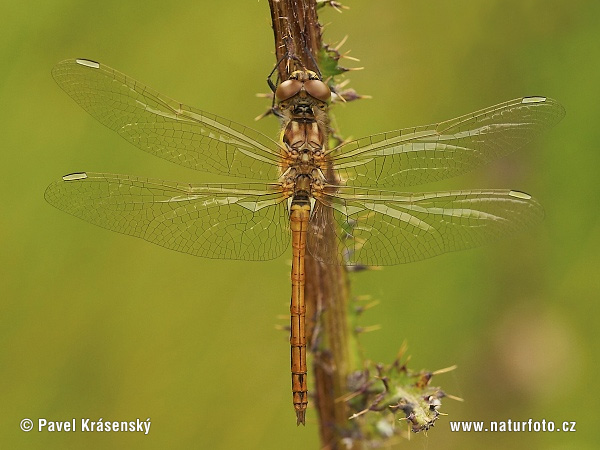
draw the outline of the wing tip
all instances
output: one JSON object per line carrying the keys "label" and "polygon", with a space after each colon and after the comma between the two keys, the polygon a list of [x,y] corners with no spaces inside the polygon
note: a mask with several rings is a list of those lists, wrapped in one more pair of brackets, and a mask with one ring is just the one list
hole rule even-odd
{"label": "wing tip", "polygon": [[532,199],[532,196],[526,193],[521,191],[511,190],[508,194],[509,196],[521,199],[528,200]]}
{"label": "wing tip", "polygon": [[76,65],[94,69],[100,69],[101,65],[97,62],[89,59],[83,58],[75,58],[73,59],[69,59],[63,60],[59,62],[52,68],[51,73],[53,77],[58,84],[62,86],[60,78],[63,76],[65,71],[68,71],[70,66]]}
{"label": "wing tip", "polygon": [[528,97],[524,97],[521,99],[521,103],[525,104],[534,103],[543,103],[547,101],[547,100],[551,100],[552,102],[552,99],[548,99],[547,97],[541,96],[526,96]]}
{"label": "wing tip", "polygon": [[86,172],[80,172],[76,173],[71,173],[63,176],[62,179],[64,181],[76,181],[84,179],[86,179],[88,176]]}
{"label": "wing tip", "polygon": [[83,58],[78,58],[74,60],[76,64],[96,69],[100,69],[100,63],[99,63],[95,61]]}
{"label": "wing tip", "polygon": [[550,126],[554,126],[563,119],[566,114],[565,108],[557,101],[549,97],[541,96],[527,96],[522,98],[520,103],[523,105],[540,105],[545,104],[548,109],[551,113],[552,118],[548,122]]}

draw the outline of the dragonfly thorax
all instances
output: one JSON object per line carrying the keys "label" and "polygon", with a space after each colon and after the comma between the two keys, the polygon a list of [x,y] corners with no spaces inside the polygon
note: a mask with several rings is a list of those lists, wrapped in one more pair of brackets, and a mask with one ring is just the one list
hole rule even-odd
{"label": "dragonfly thorax", "polygon": [[294,195],[301,191],[311,195],[314,189],[321,189],[325,179],[322,171],[325,165],[325,150],[326,134],[316,122],[299,122],[292,119],[284,129],[282,135],[283,144],[287,150],[287,156],[285,160],[287,167],[283,175],[286,185],[293,188]]}
{"label": "dragonfly thorax", "polygon": [[[325,155],[328,132],[327,112],[319,107],[315,109],[315,100],[305,101],[306,94],[301,92],[288,101],[289,105],[283,117],[281,139],[282,146],[286,149],[285,166],[288,175],[295,177],[299,175],[306,175],[317,180],[322,177],[321,170],[324,166]],[[319,102],[323,105],[327,105],[323,102]]]}

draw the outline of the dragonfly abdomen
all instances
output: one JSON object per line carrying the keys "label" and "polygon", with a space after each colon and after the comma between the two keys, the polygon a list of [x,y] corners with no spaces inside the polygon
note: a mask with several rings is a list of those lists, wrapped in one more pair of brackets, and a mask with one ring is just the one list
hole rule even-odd
{"label": "dragonfly abdomen", "polygon": [[304,268],[308,222],[310,215],[310,203],[307,198],[302,197],[293,199],[290,210],[290,226],[292,234],[292,243],[293,253],[291,277],[292,285],[291,304],[290,308],[291,322],[290,333],[292,382],[293,402],[296,413],[298,425],[305,423],[305,413],[308,402],[305,321],[306,311],[304,295],[305,275]]}

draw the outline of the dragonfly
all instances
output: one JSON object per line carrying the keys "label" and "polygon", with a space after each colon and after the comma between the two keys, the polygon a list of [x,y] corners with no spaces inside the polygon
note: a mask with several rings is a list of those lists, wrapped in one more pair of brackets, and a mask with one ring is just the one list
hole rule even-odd
{"label": "dragonfly", "polygon": [[[46,189],[45,198],[53,206],[88,222],[113,231],[134,236],[172,250],[206,258],[260,261],[280,257],[292,243],[292,280],[290,341],[293,403],[298,424],[304,424],[308,402],[304,286],[304,261],[307,250],[319,263],[357,265],[393,265],[426,259],[443,253],[475,247],[530,228],[543,218],[543,209],[537,201],[523,191],[487,189],[432,192],[400,192],[395,189],[451,178],[490,162],[521,147],[563,118],[565,109],[554,100],[540,96],[518,98],[440,123],[375,134],[329,147],[330,126],[327,118],[332,89],[316,72],[297,70],[275,88],[275,99],[281,126],[279,139],[273,139],[257,131],[224,118],[178,102],[103,64],[87,59],[71,59],[58,63],[51,73],[61,88],[94,118],[143,151],[190,169],[243,179],[233,183],[183,183],[119,174],[80,172],[67,174]],[[335,244],[323,239],[327,233],[333,233]]]}

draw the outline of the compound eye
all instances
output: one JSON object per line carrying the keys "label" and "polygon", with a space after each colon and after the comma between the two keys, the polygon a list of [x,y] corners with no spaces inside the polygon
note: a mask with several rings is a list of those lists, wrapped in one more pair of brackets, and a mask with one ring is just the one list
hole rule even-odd
{"label": "compound eye", "polygon": [[279,101],[283,101],[288,99],[296,95],[300,91],[302,87],[302,83],[298,80],[292,79],[288,79],[280,84],[277,88],[275,93],[276,97]]}
{"label": "compound eye", "polygon": [[324,102],[329,101],[331,94],[331,92],[327,84],[319,80],[308,80],[304,82],[304,87],[308,94],[315,98]]}

